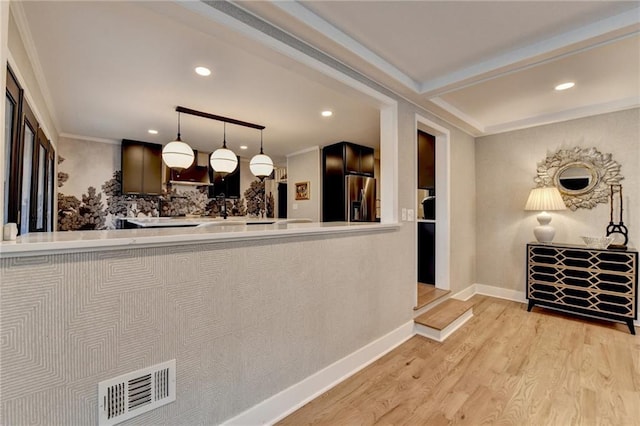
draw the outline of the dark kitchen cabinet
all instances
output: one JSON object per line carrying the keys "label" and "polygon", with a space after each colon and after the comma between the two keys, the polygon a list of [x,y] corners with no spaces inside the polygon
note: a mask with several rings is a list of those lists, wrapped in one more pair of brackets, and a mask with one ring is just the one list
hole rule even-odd
{"label": "dark kitchen cabinet", "polygon": [[323,147],[322,161],[323,179],[323,221],[327,222],[334,221],[343,221],[347,220],[345,213],[345,179],[346,175],[374,176],[374,149],[349,142],[340,142]]}
{"label": "dark kitchen cabinet", "polygon": [[162,145],[123,139],[121,148],[122,180],[122,194],[146,194],[157,195],[162,193]]}
{"label": "dark kitchen cabinet", "polygon": [[347,142],[342,142],[324,148],[336,151],[336,154],[341,155],[343,159],[344,169],[345,174],[352,174],[363,175],[373,177],[374,175],[374,150],[371,148]]}
{"label": "dark kitchen cabinet", "polygon": [[435,189],[435,144],[436,140],[435,136],[426,133],[418,130],[418,189]]}
{"label": "dark kitchen cabinet", "polygon": [[426,284],[435,284],[435,223],[427,222],[418,222],[418,282]]}

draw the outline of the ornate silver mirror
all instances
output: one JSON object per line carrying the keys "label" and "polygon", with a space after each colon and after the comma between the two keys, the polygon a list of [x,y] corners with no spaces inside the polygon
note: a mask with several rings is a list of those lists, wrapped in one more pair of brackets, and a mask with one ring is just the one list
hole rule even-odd
{"label": "ornate silver mirror", "polygon": [[624,178],[620,175],[620,165],[611,158],[611,154],[603,154],[594,148],[585,149],[577,147],[572,149],[562,149],[548,155],[544,162],[538,163],[537,176],[534,180],[538,186],[556,186],[560,192],[567,207],[574,211],[578,208],[592,208],[598,203],[608,203],[609,186],[617,184]]}
{"label": "ornate silver mirror", "polygon": [[592,190],[598,182],[599,178],[597,170],[590,164],[582,162],[574,162],[561,167],[557,170],[554,179],[554,185],[562,192],[573,195],[579,195],[587,193]]}

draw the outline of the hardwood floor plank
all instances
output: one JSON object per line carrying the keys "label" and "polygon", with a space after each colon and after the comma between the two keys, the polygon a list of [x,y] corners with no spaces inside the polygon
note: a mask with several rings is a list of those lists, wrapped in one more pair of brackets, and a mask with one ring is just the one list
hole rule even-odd
{"label": "hardwood floor plank", "polygon": [[471,308],[472,304],[473,303],[460,301],[455,299],[448,299],[425,313],[415,318],[415,322],[438,330],[442,330]]}
{"label": "hardwood floor plank", "polygon": [[423,307],[445,296],[451,292],[448,290],[444,290],[436,288],[435,285],[429,284],[417,283],[417,304],[414,308],[414,310],[418,310]]}
{"label": "hardwood floor plank", "polygon": [[640,337],[630,335],[624,324],[620,327],[604,321],[591,321],[544,310],[526,311],[526,305],[482,296],[472,298],[474,317],[441,344],[416,336],[355,375],[322,395],[281,421],[281,425],[482,425],[594,425],[609,424],[619,426],[640,425]]}

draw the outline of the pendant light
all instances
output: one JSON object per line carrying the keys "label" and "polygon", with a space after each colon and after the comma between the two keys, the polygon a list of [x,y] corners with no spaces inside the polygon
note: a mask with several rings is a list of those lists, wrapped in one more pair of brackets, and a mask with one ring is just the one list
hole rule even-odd
{"label": "pendant light", "polygon": [[262,180],[267,177],[272,173],[273,169],[273,162],[270,157],[263,153],[263,146],[262,129],[261,131],[261,137],[260,154],[256,155],[251,159],[250,164],[250,169],[253,174],[257,177]]}
{"label": "pendant light", "polygon": [[173,169],[181,170],[190,167],[194,160],[195,156],[193,151],[190,146],[181,140],[180,129],[180,112],[178,112],[178,126],[177,139],[165,145],[162,150],[162,159],[167,166]]}
{"label": "pendant light", "polygon": [[238,161],[235,153],[226,147],[226,121],[224,127],[223,146],[212,153],[210,157],[210,164],[214,172],[221,174],[223,178],[228,174],[233,172],[236,169]]}

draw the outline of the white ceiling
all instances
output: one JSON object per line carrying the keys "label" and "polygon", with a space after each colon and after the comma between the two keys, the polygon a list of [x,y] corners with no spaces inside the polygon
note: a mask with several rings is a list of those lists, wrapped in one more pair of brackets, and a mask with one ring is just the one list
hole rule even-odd
{"label": "white ceiling", "polygon": [[[481,135],[633,107],[640,106],[640,3],[636,1],[303,1],[271,2],[240,1],[243,7],[322,49],[346,64],[368,75],[406,97],[475,135]],[[559,96],[552,87],[568,78],[574,80],[577,86]]]}
{"label": "white ceiling", "polygon": [[[557,2],[311,1],[297,2],[237,1],[237,5],[285,30],[472,134],[481,135],[621,109],[640,106],[640,7],[638,2]],[[59,133],[115,140],[129,138],[165,144],[176,135],[176,105],[265,125],[265,151],[281,161],[288,153],[345,139],[375,147],[379,141],[379,118],[377,102],[265,46],[266,36],[258,40],[241,34],[201,11],[204,4],[172,2],[44,2],[12,2],[12,9],[21,27],[29,29],[26,43],[36,49]],[[222,123],[183,115],[182,137],[199,150],[214,150],[221,142]],[[228,126],[227,139],[237,153],[249,157],[257,152],[258,131]],[[566,79],[576,81],[576,87],[561,93],[552,91],[554,85]],[[213,76],[204,79],[192,73],[196,65],[205,65],[213,69]],[[327,107],[336,114],[328,121],[318,114]],[[244,154],[235,147],[245,143],[254,151]],[[148,127],[159,130],[157,137],[146,133]]]}

